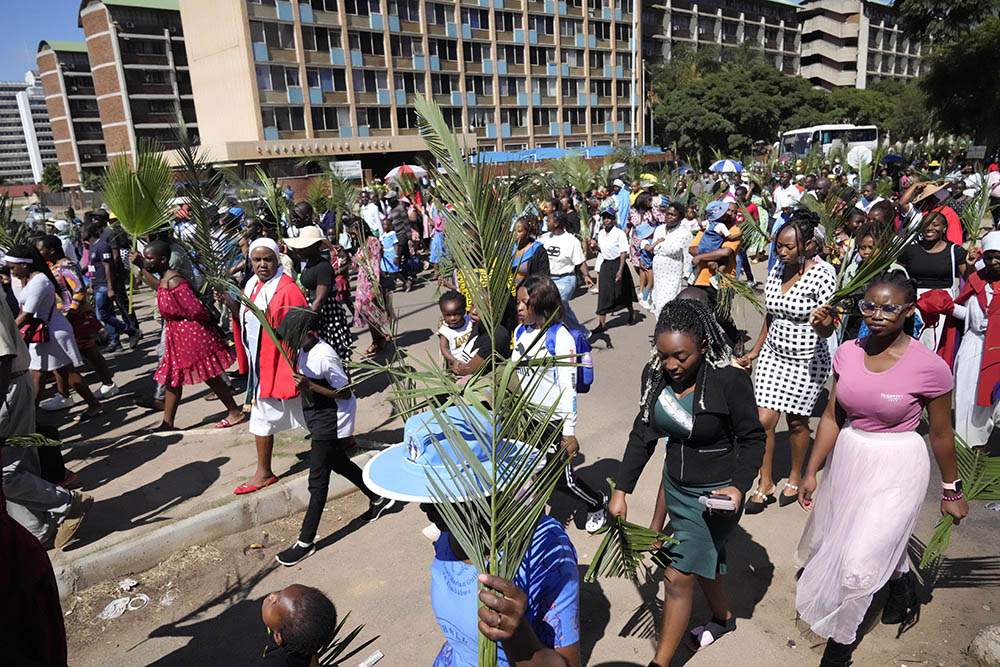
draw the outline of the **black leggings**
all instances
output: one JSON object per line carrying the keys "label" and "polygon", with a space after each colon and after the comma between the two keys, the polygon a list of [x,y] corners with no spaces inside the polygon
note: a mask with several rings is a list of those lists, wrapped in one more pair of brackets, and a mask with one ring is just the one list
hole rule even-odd
{"label": "black leggings", "polygon": [[[572,494],[584,501],[590,511],[598,511],[604,504],[604,495],[594,489],[584,481],[576,476],[572,467],[572,459],[564,470],[564,475],[560,478],[557,487],[561,492]],[[552,424],[546,431],[545,442],[553,443],[555,451],[560,451],[562,436],[557,424]],[[560,454],[561,456],[565,456],[564,452]]]}
{"label": "black leggings", "polygon": [[310,461],[310,469],[308,481],[309,503],[301,528],[299,540],[304,543],[311,544],[315,538],[323,509],[326,504],[331,471],[343,476],[355,485],[370,499],[377,497],[364,484],[361,468],[350,459],[343,450],[340,440],[335,435],[331,438],[317,437],[319,433],[313,433],[311,438]]}

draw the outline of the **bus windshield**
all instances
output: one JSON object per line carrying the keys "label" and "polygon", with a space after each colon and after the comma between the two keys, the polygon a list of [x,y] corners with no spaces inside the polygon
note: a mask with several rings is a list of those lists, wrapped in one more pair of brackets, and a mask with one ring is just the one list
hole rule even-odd
{"label": "bus windshield", "polygon": [[802,156],[807,155],[810,150],[812,132],[803,132],[801,133],[787,133],[783,136],[782,147],[784,152]]}

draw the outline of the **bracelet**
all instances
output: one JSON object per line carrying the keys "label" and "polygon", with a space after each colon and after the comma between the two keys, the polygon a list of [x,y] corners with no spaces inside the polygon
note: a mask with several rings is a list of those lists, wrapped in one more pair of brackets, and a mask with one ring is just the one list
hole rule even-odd
{"label": "bracelet", "polygon": [[941,501],[947,501],[951,502],[958,501],[964,499],[964,493],[959,492],[956,496],[949,496],[945,494],[941,494]]}

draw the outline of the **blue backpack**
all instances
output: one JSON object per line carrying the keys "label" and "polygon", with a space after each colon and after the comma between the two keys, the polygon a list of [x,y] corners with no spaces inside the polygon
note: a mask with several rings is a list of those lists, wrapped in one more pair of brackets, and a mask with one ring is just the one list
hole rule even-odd
{"label": "blue backpack", "polygon": [[[594,380],[594,369],[591,354],[592,349],[589,344],[587,336],[583,331],[566,328],[573,338],[577,357],[575,361],[581,365],[576,367],[576,390],[577,394],[589,392]],[[556,357],[556,337],[559,328],[564,327],[563,323],[557,323],[546,330],[545,343],[547,352],[552,356]],[[519,326],[517,334],[519,334],[526,328],[523,324]]]}

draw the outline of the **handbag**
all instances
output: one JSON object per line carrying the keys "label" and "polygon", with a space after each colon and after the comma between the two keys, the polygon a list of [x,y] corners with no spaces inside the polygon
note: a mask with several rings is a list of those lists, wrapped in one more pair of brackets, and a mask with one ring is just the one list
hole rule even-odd
{"label": "handbag", "polygon": [[[20,331],[25,343],[44,343],[50,341],[50,334],[47,320],[42,320],[34,316],[33,321],[21,327]],[[48,319],[51,319],[55,307],[53,302]]]}
{"label": "handbag", "polygon": [[72,327],[74,336],[77,340],[81,340],[93,337],[96,334],[103,328],[103,324],[91,313],[81,313],[71,310],[67,312],[66,316]]}

